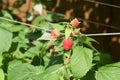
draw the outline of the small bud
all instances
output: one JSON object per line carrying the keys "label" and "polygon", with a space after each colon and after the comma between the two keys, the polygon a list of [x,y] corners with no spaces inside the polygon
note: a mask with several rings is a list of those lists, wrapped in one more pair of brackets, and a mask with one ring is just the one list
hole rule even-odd
{"label": "small bud", "polygon": [[51,41],[48,41],[48,46],[49,48],[53,46],[55,44]]}
{"label": "small bud", "polygon": [[65,65],[70,63],[70,59],[69,58],[65,58],[67,59],[64,59],[64,63]]}
{"label": "small bud", "polygon": [[53,49],[50,49],[50,55],[53,56],[54,56],[54,52]]}
{"label": "small bud", "polygon": [[60,48],[56,47],[55,48],[55,52],[59,52],[60,50]]}
{"label": "small bud", "polygon": [[59,31],[58,31],[55,29],[51,31],[51,37],[54,38],[58,38],[60,35]]}
{"label": "small bud", "polygon": [[78,35],[80,32],[80,28],[76,28],[78,29],[74,29],[72,32],[72,35]]}
{"label": "small bud", "polygon": [[69,23],[74,27],[78,27],[78,26],[80,23],[76,17],[75,19],[74,19]]}

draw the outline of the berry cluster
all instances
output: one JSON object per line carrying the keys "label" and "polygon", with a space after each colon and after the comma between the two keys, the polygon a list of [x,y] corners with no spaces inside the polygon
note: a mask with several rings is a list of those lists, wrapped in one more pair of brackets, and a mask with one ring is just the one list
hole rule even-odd
{"label": "berry cluster", "polygon": [[[68,37],[65,37],[65,39],[63,39],[62,44],[65,50],[70,50],[73,44],[73,41],[71,37],[70,39],[70,37],[71,32],[72,34],[72,30],[69,30],[68,32],[64,32],[67,33],[67,34],[64,35]],[[72,26],[72,28],[77,28],[78,27],[80,22],[79,22],[77,18],[73,19],[70,23],[70,26]],[[56,38],[60,37],[60,32],[57,30],[55,29],[51,31],[51,36],[52,38]],[[68,33],[70,33],[70,34],[69,35]],[[67,30],[66,29],[66,31],[67,31]]]}

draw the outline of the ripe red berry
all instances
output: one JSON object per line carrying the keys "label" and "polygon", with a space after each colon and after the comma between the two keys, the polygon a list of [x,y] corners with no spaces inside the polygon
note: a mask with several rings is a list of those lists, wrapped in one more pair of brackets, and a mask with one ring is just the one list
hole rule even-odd
{"label": "ripe red berry", "polygon": [[69,23],[74,27],[78,27],[78,26],[80,23],[76,17],[75,19],[74,19]]}
{"label": "ripe red berry", "polygon": [[62,42],[63,46],[65,50],[70,50],[70,48],[71,48],[73,44],[73,40],[70,38],[68,39],[64,39]]}
{"label": "ripe red berry", "polygon": [[51,31],[51,37],[54,38],[58,38],[60,35],[59,31],[58,31],[55,29]]}

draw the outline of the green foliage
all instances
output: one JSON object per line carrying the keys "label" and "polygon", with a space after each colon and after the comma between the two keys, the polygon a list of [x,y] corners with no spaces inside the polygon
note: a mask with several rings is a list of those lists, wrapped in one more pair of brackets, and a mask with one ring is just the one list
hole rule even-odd
{"label": "green foliage", "polygon": [[110,54],[106,52],[100,52],[96,53],[98,55],[96,56],[95,56],[93,60],[95,61],[99,61],[98,62],[97,64],[100,66],[103,66],[107,64],[113,63],[112,59]]}
{"label": "green foliage", "polygon": [[92,63],[93,51],[87,48],[84,48],[83,46],[79,46],[74,49],[73,50],[73,55],[71,57],[70,68],[72,72],[74,77],[77,78],[81,78],[89,71],[92,66]]}
{"label": "green foliage", "polygon": [[[33,79],[31,78],[37,74],[37,69],[33,66],[29,64],[25,63],[21,64],[19,64],[15,66],[10,69],[9,68],[8,66],[8,80],[24,80]],[[15,65],[13,64],[12,64],[10,65]]]}
{"label": "green foliage", "polygon": [[85,76],[80,79],[82,80],[95,80],[95,74],[94,70],[90,70]]}
{"label": "green foliage", "polygon": [[9,19],[13,19],[10,13],[7,12],[9,11],[4,10],[0,11],[2,12],[2,16]]}
{"label": "green foliage", "polygon": [[120,75],[119,77],[120,73],[120,62],[112,64],[109,64],[99,68],[97,72],[96,70],[96,76],[95,74],[96,80],[120,80]]}
{"label": "green foliage", "polygon": [[2,65],[3,56],[1,55],[0,55],[0,68]]}
{"label": "green foliage", "polygon": [[57,15],[59,14],[52,13],[51,14],[47,14],[42,16],[37,16],[32,22],[32,24],[36,25],[42,22],[42,21],[46,21],[44,20],[51,22],[57,22],[62,19],[61,16]]}
{"label": "green foliage", "polygon": [[0,69],[0,80],[4,80],[5,78],[4,73],[2,69]]}
{"label": "green foliage", "polygon": [[12,33],[0,27],[0,37],[1,35],[0,44],[0,55],[4,52],[9,50],[10,47],[12,42]]}
{"label": "green foliage", "polygon": [[[119,74],[120,70],[120,65],[119,61],[118,63],[110,64],[114,62],[112,62],[111,57],[108,53],[104,52],[100,52],[93,47],[92,42],[96,42],[97,43],[94,39],[91,38],[86,36],[80,32],[75,32],[74,33],[75,29],[69,22],[60,22],[58,21],[58,17],[53,14],[47,14],[49,15],[40,16],[36,17],[31,23],[38,26],[33,27],[33,26],[30,27],[23,25],[18,24],[3,20],[0,19],[0,71],[0,80],[120,80]],[[70,50],[65,50],[62,44],[62,41],[66,38],[64,37],[73,39],[73,44],[70,48]],[[6,11],[3,11],[2,14],[4,18],[13,19],[11,15]],[[61,35],[57,38],[53,38],[51,37],[51,33],[54,29],[61,33],[53,33],[53,35],[59,34]],[[77,29],[78,28],[79,30],[79,27],[75,28]],[[66,45],[69,47],[69,44]]]}

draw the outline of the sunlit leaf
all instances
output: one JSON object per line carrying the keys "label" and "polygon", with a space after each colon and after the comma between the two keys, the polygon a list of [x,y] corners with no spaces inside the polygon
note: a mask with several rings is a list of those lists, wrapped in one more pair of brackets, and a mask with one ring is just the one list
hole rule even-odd
{"label": "sunlit leaf", "polygon": [[5,80],[5,78],[4,73],[2,69],[0,69],[0,80]]}
{"label": "sunlit leaf", "polygon": [[46,33],[48,32],[45,33],[39,38],[36,40],[53,40],[55,39],[51,38],[50,33]]}
{"label": "sunlit leaf", "polygon": [[18,32],[26,28],[27,28],[27,26],[21,25],[12,25],[12,26],[7,28],[9,31],[14,32]]}
{"label": "sunlit leaf", "polygon": [[9,19],[13,19],[11,14],[7,11],[6,10],[2,10],[2,12],[4,16],[2,16]]}
{"label": "sunlit leaf", "polygon": [[10,69],[9,68],[9,67],[8,66],[9,71],[8,69],[8,80],[23,80],[32,79],[32,77],[38,74],[36,67],[33,66],[29,64],[25,63],[21,64],[19,64],[15,66]]}
{"label": "sunlit leaf", "polygon": [[0,27],[0,38],[1,36],[0,41],[0,54],[3,52],[8,51],[11,46],[12,40],[12,33]]}
{"label": "sunlit leaf", "polygon": [[96,80],[120,80],[120,62],[112,64],[109,64],[99,68],[97,72],[96,70],[96,75],[95,76]]}
{"label": "sunlit leaf", "polygon": [[40,51],[39,52],[39,48],[37,47],[31,47],[31,48],[27,50],[24,54],[24,56],[32,58],[35,56],[38,56]]}
{"label": "sunlit leaf", "polygon": [[14,60],[10,62],[9,61],[9,66],[8,70],[11,70],[16,66],[22,63],[22,61],[18,60]]}
{"label": "sunlit leaf", "polygon": [[34,77],[35,80],[60,80],[60,76],[61,77],[58,73],[63,69],[65,68],[60,64],[56,65],[49,67],[45,70],[46,71]]}
{"label": "sunlit leaf", "polygon": [[3,62],[2,64],[3,57],[4,56],[0,55],[0,66],[2,66]]}
{"label": "sunlit leaf", "polygon": [[44,20],[44,16],[37,16],[32,22],[32,24],[36,25],[40,23],[40,21]]}
{"label": "sunlit leaf", "polygon": [[93,51],[87,48],[81,47],[83,46],[77,46],[79,47],[75,47],[73,50],[73,54],[71,58],[70,66],[71,72],[72,70],[73,77],[78,78],[80,78],[86,75],[86,74],[90,69],[92,67],[92,63]]}
{"label": "sunlit leaf", "polygon": [[56,24],[51,24],[51,27],[58,30],[59,31],[65,30],[64,29],[64,27],[62,25]]}

